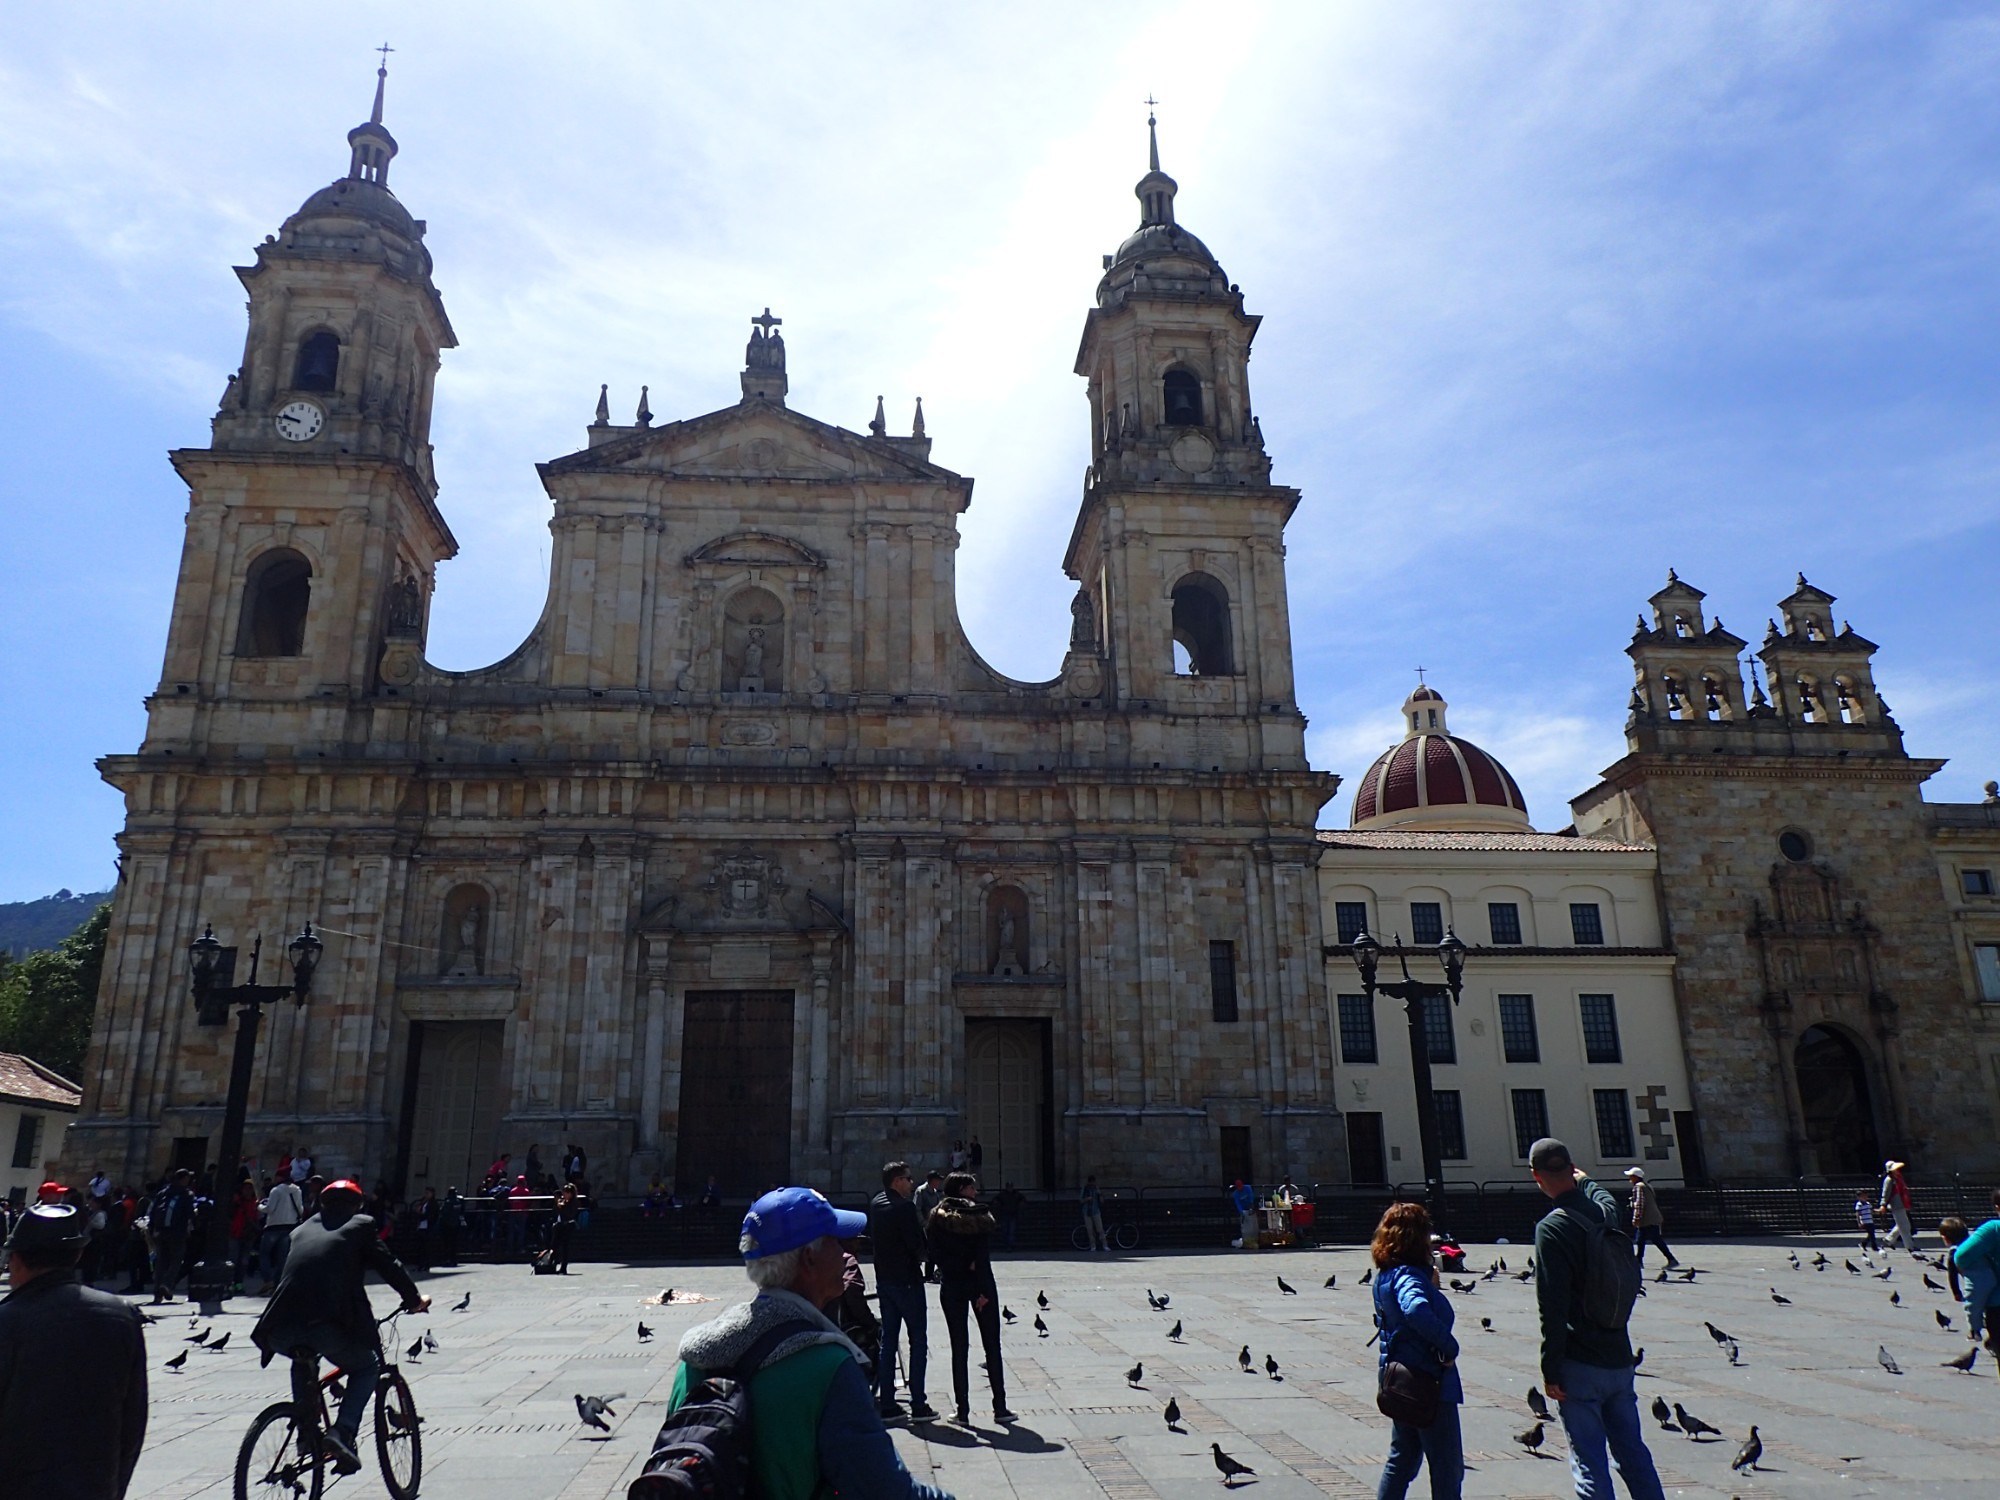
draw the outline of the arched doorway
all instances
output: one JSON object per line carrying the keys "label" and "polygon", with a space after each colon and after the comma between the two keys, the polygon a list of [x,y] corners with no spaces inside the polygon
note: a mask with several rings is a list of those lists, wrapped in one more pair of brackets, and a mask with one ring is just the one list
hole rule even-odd
{"label": "arched doorway", "polygon": [[1802,1034],[1794,1052],[1794,1069],[1804,1116],[1804,1134],[1817,1159],[1818,1172],[1831,1175],[1874,1174],[1883,1160],[1865,1061],[1856,1045],[1842,1033],[1827,1027],[1813,1025]]}

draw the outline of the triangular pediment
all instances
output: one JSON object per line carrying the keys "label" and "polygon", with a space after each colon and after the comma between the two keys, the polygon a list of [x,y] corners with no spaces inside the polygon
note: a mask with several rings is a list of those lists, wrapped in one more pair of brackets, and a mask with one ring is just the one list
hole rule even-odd
{"label": "triangular pediment", "polygon": [[624,432],[617,437],[541,466],[549,476],[586,472],[659,475],[687,479],[868,480],[959,482],[961,477],[926,460],[908,440],[867,437],[766,402],[748,402],[685,421]]}

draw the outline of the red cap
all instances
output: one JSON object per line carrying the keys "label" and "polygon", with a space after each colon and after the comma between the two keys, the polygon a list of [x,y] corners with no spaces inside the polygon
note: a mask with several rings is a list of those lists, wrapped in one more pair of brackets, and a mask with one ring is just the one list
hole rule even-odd
{"label": "red cap", "polygon": [[365,1193],[359,1184],[350,1179],[343,1178],[333,1181],[321,1189],[321,1197],[337,1192],[351,1193],[357,1197],[365,1197]]}
{"label": "red cap", "polygon": [[65,1186],[53,1181],[46,1181],[40,1187],[38,1196],[44,1198],[55,1197],[59,1198],[65,1195],[67,1190]]}

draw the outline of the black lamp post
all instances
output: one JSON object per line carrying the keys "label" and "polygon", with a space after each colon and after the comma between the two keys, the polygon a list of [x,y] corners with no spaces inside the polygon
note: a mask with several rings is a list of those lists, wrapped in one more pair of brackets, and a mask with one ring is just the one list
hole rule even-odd
{"label": "black lamp post", "polygon": [[190,1274],[189,1297],[198,1299],[203,1315],[217,1315],[234,1282],[228,1254],[229,1222],[233,1210],[256,1041],[264,1004],[290,999],[301,1005],[306,1001],[323,946],[308,922],[288,947],[294,978],[290,985],[258,985],[261,936],[253,944],[248,982],[233,985],[234,950],[225,949],[207,925],[190,947],[193,995],[200,1025],[226,1025],[228,1006],[238,1005],[236,1038],[204,1251]]}
{"label": "black lamp post", "polygon": [[1443,1230],[1445,1199],[1425,1013],[1428,1001],[1448,999],[1455,1006],[1460,998],[1466,947],[1450,927],[1436,949],[1446,978],[1443,985],[1418,981],[1409,975],[1406,953],[1397,939],[1396,953],[1403,979],[1379,984],[1377,974],[1383,947],[1364,927],[1351,944],[1352,954],[1371,1004],[1376,993],[1403,1000],[1406,1014],[1426,1195],[1434,1227]]}

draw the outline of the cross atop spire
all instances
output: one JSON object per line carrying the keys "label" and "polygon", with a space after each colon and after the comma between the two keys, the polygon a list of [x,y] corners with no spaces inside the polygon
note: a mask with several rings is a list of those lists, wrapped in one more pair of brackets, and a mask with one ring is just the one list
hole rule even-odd
{"label": "cross atop spire", "polygon": [[378,79],[370,123],[378,125],[382,124],[387,57],[394,49],[385,42],[377,51],[382,54],[382,62],[378,68]]}
{"label": "cross atop spire", "polygon": [[386,43],[379,49],[383,58],[377,70],[377,81],[369,120],[347,133],[351,151],[349,178],[367,181],[385,186],[389,162],[397,152],[397,144],[383,123],[387,56],[394,50]]}
{"label": "cross atop spire", "polygon": [[1153,172],[1161,171],[1157,141],[1156,120],[1154,109],[1158,101],[1149,93],[1145,101],[1149,111],[1148,119],[1149,137],[1149,170]]}
{"label": "cross atop spire", "polygon": [[1425,674],[1428,669],[1420,665],[1414,668],[1419,677],[1420,686],[1425,684]]}

